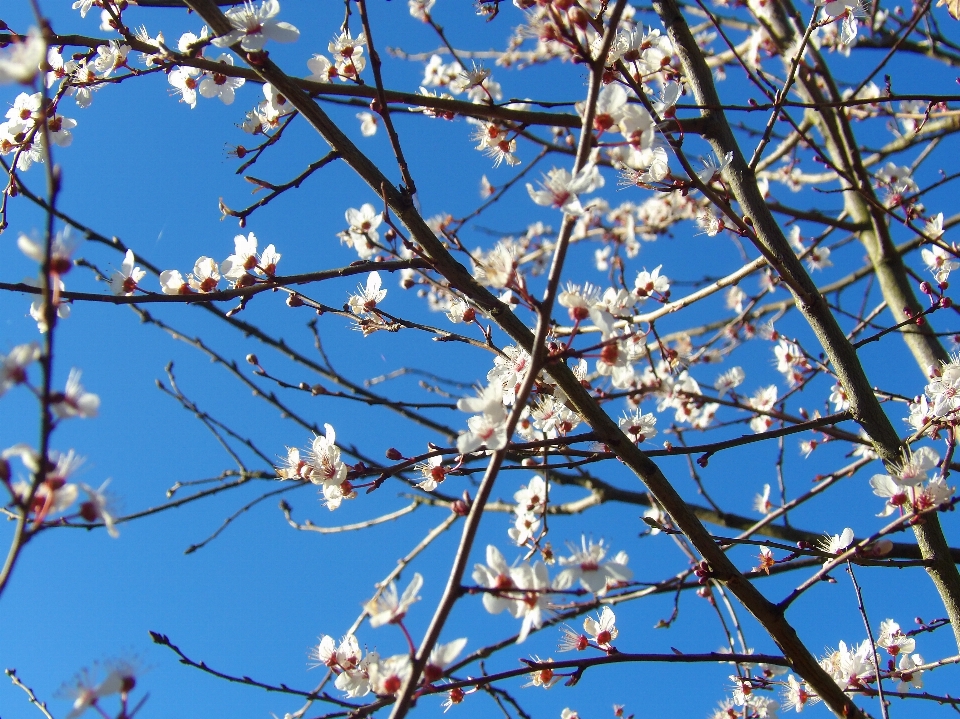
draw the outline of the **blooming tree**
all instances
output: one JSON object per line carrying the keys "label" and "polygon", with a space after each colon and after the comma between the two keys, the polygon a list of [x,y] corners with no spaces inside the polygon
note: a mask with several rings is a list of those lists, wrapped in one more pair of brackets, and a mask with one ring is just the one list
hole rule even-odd
{"label": "blooming tree", "polygon": [[[650,700],[617,679],[599,696],[576,691],[584,677],[655,664],[696,687],[684,711],[720,702],[711,716],[749,719],[806,710],[848,717],[954,709],[960,626],[960,542],[954,514],[960,371],[949,274],[960,267],[946,192],[959,177],[946,162],[958,131],[956,97],[929,89],[957,64],[956,4],[808,3],[655,0],[652,9],[617,0],[480,0],[474,3],[350,0],[318,18],[273,0],[235,4],[201,0],[77,0],[70,14],[39,4],[21,26],[0,22],[0,78],[9,107],[0,126],[0,161],[7,177],[0,206],[0,231],[33,267],[31,279],[2,278],[0,289],[32,319],[0,348],[0,402],[31,398],[38,410],[39,437],[5,442],[0,455],[9,551],[0,573],[0,600],[30,560],[32,539],[85,527],[125,542],[125,525],[258,488],[257,495],[189,553],[203,549],[262,500],[278,496],[285,524],[313,542],[356,531],[351,558],[328,556],[329,567],[364,588],[359,617],[348,600],[323,609],[320,639],[302,660],[321,671],[312,688],[218,669],[216,657],[194,658],[184,639],[153,631],[152,640],[196,672],[274,692],[284,717],[404,716],[412,710],[533,715],[546,690],[563,684],[560,717],[640,714]],[[169,373],[160,387],[216,437],[231,464],[210,487],[186,475],[149,507],[120,511],[113,499],[133,477],[79,482],[83,456],[106,447],[69,426],[95,426],[111,399],[73,369],[70,326],[86,327],[91,309],[129,314],[215,362],[225,379],[253,391],[252,404],[280,411],[278,435],[247,411],[209,412]],[[171,265],[70,198],[97,196],[118,178],[78,191],[72,141],[90,127],[137,123],[135,97],[160,91],[177,125],[218,122],[228,105],[237,122],[217,125],[229,161],[260,197],[241,208],[224,171],[188,161],[190,137],[171,130],[158,141],[184,152],[183,173],[216,187],[219,203],[197,211],[227,221],[179,246]],[[146,700],[136,662],[124,659],[82,671],[64,685],[65,715],[134,716]],[[419,538],[409,548],[375,538],[394,519]],[[820,623],[840,606],[849,610],[842,634],[821,639]],[[291,497],[307,493],[324,520],[297,520]],[[157,204],[172,183],[140,167]],[[368,359],[395,347],[396,366],[377,373]],[[904,577],[926,603],[913,626]],[[28,679],[8,670],[13,683],[47,713]],[[335,205],[336,226],[310,219]]]}

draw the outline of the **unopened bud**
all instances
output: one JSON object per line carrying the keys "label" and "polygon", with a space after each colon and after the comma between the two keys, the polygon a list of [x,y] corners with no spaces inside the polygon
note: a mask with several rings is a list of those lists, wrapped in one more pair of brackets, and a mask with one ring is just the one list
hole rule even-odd
{"label": "unopened bud", "polygon": [[589,22],[589,16],[580,6],[576,5],[568,9],[567,16],[570,23],[583,30]]}
{"label": "unopened bud", "polygon": [[919,288],[922,293],[928,295],[932,293],[931,285],[926,281],[922,281]]}
{"label": "unopened bud", "polygon": [[79,514],[86,522],[93,522],[97,520],[99,516],[95,506],[94,506],[93,502],[88,501],[81,504]]}
{"label": "unopened bud", "polygon": [[289,307],[298,307],[303,306],[304,302],[298,295],[294,294],[289,294],[286,303]]}
{"label": "unopened bud", "polygon": [[951,298],[947,297],[941,297],[940,302],[939,300],[940,307],[945,309],[952,307],[952,302]]}
{"label": "unopened bud", "polygon": [[398,450],[392,447],[386,450],[386,457],[391,460],[396,461],[404,459],[402,453]]}
{"label": "unopened bud", "polygon": [[259,365],[258,359],[256,355],[251,353],[246,356],[246,360],[249,364],[254,365]]}
{"label": "unopened bud", "polygon": [[467,308],[463,314],[463,321],[469,323],[474,322],[476,318],[476,311],[472,308]]}

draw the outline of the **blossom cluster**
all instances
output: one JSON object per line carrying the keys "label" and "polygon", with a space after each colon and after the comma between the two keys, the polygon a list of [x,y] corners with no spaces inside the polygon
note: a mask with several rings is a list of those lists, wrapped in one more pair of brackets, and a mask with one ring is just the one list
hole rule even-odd
{"label": "blossom cluster", "polygon": [[888,473],[875,475],[869,480],[874,494],[887,500],[884,509],[878,516],[888,516],[897,511],[902,513],[906,511],[918,512],[934,508],[948,501],[953,495],[955,488],[949,487],[941,473],[936,473],[928,479],[928,473],[937,468],[940,462],[940,456],[930,447],[923,447],[913,452],[907,451],[901,465],[890,468]]}
{"label": "blossom cluster", "polygon": [[[349,698],[360,698],[372,692],[380,697],[396,695],[410,676],[412,665],[410,654],[398,654],[383,659],[377,651],[362,652],[355,634],[348,634],[343,637],[338,645],[332,636],[324,635],[317,646],[309,654],[314,665],[330,668],[336,675],[335,686]],[[393,624],[402,625],[403,618],[411,605],[420,599],[418,593],[423,584],[423,577],[417,572],[401,596],[393,580],[365,605],[365,611],[369,614],[371,627]],[[467,638],[461,638],[445,644],[438,644],[434,647],[422,672],[422,682],[430,685],[442,678],[447,668],[466,646]]]}
{"label": "blossom cluster", "polygon": [[34,162],[44,162],[46,154],[44,143],[49,142],[62,147],[70,146],[73,138],[71,131],[78,124],[75,120],[57,114],[55,106],[49,104],[44,108],[41,92],[31,94],[19,93],[12,106],[5,114],[6,120],[0,124],[0,155],[14,155],[14,164],[18,170],[27,171]]}
{"label": "blossom cluster", "polygon": [[163,293],[171,295],[186,294],[195,292],[208,293],[216,291],[221,279],[229,280],[235,288],[247,287],[259,282],[268,281],[275,276],[277,264],[282,257],[271,243],[258,255],[257,250],[258,241],[254,233],[250,232],[247,236],[237,235],[234,240],[235,252],[218,265],[212,258],[204,256],[197,259],[192,273],[188,274],[186,278],[177,270],[168,270],[161,272],[159,279]]}
{"label": "blossom cluster", "polygon": [[295,447],[288,447],[286,457],[281,466],[277,468],[277,474],[282,480],[292,479],[308,481],[320,487],[324,502],[328,509],[332,511],[338,508],[343,500],[357,498],[351,482],[347,479],[348,468],[341,458],[341,450],[335,445],[336,437],[334,428],[329,424],[324,424],[325,434],[315,436],[309,447],[303,450]]}
{"label": "blossom cluster", "polygon": [[603,542],[587,541],[584,537],[580,548],[570,544],[570,555],[559,560],[563,568],[551,582],[545,562],[539,560],[531,564],[527,562],[510,566],[495,545],[487,545],[485,564],[476,563],[472,576],[475,582],[485,590],[482,601],[485,609],[493,615],[507,610],[514,617],[523,620],[516,643],[522,643],[533,628],[540,628],[546,618],[545,613],[550,609],[550,592],[570,590],[577,582],[584,589],[598,596],[629,581],[633,574],[627,566],[628,556],[622,551],[605,561],[607,550]]}

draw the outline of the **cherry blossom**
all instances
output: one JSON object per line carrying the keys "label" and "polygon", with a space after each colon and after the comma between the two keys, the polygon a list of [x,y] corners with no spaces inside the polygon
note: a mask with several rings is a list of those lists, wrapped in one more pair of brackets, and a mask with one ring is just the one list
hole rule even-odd
{"label": "cherry blossom", "polygon": [[572,553],[569,557],[560,557],[560,564],[568,568],[561,571],[554,580],[553,585],[555,589],[567,589],[577,581],[587,590],[599,596],[603,595],[612,587],[622,582],[630,581],[633,572],[626,566],[628,559],[627,553],[621,551],[611,559],[604,562],[607,550],[602,540],[598,542],[588,541],[583,537],[580,549],[569,543],[568,547]]}
{"label": "cherry blossom", "polygon": [[838,555],[842,554],[850,547],[853,542],[854,538],[853,530],[849,527],[844,529],[842,533],[838,535],[831,535],[827,534],[818,544],[819,549],[829,555]]}
{"label": "cherry blossom", "polygon": [[273,277],[276,272],[276,268],[281,256],[276,250],[273,244],[268,245],[258,257],[257,250],[258,241],[254,233],[250,232],[247,236],[239,235],[234,237],[235,251],[220,264],[220,271],[223,277],[232,281],[239,287],[248,285],[255,280],[253,271],[257,271],[268,277]]}
{"label": "cherry blossom", "polygon": [[446,477],[447,471],[443,466],[443,457],[438,455],[414,466],[420,473],[425,478],[416,485],[425,491],[432,491],[436,489],[439,484],[443,482]]}
{"label": "cherry blossom", "polygon": [[41,357],[41,352],[39,344],[32,342],[14,347],[7,355],[0,355],[0,397],[11,388],[27,381],[26,369]]}
{"label": "cherry blossom", "polygon": [[[208,72],[204,76],[199,85],[199,93],[207,99],[217,97],[225,104],[229,105],[233,103],[235,98],[235,91],[245,83],[245,78],[230,77],[222,73]],[[225,53],[215,60],[228,66],[234,65],[232,55]]]}
{"label": "cherry blossom", "polygon": [[363,47],[366,43],[365,35],[361,33],[355,39],[347,29],[329,43],[328,50],[334,59],[337,73],[342,80],[356,80],[365,67],[366,59],[363,55]]}
{"label": "cherry blossom", "polygon": [[197,93],[200,83],[198,79],[202,72],[197,68],[186,66],[188,67],[178,67],[169,73],[168,78],[168,82],[181,97],[181,102],[185,103],[192,109],[196,107],[197,99]]}
{"label": "cherry blossom", "polygon": [[934,276],[938,283],[946,282],[951,272],[956,269],[960,268],[960,262],[958,262],[956,253],[945,249],[939,245],[932,245],[931,247],[921,249],[921,256],[928,269]]}
{"label": "cherry blossom", "polygon": [[15,41],[0,51],[0,85],[11,83],[30,83],[35,78],[39,71],[39,66],[47,52],[46,44],[40,32],[36,27],[31,27],[26,36]]}
{"label": "cherry blossom", "polygon": [[408,2],[410,15],[416,19],[426,22],[429,16],[431,10],[436,0],[409,0]]}
{"label": "cherry blossom", "polygon": [[733,160],[733,153],[728,151],[722,159],[715,155],[709,156],[705,158],[701,158],[702,169],[697,172],[698,177],[702,183],[709,184],[712,180],[723,172]]}
{"label": "cherry blossom", "polygon": [[542,625],[545,618],[544,611],[548,609],[550,601],[548,592],[550,584],[546,567],[543,563],[538,561],[532,565],[521,565],[514,570],[513,575],[516,584],[520,592],[520,598],[512,605],[511,610],[515,617],[523,619],[516,644],[523,643],[534,628],[539,629]]}
{"label": "cherry blossom", "polygon": [[423,675],[425,683],[433,683],[440,679],[449,665],[453,663],[456,658],[460,654],[467,643],[467,638],[461,638],[445,644],[437,644],[433,649],[423,670]]}
{"label": "cherry blossom", "polygon": [[63,393],[54,393],[51,399],[51,409],[56,416],[61,419],[73,417],[89,418],[97,415],[101,399],[96,395],[85,391],[80,383],[81,371],[73,368],[70,373]]}
{"label": "cherry blossom", "polygon": [[482,601],[485,609],[490,613],[497,614],[506,609],[513,611],[515,593],[511,591],[516,589],[517,585],[514,579],[515,569],[508,566],[501,552],[493,545],[488,545],[486,549],[486,564],[475,564],[472,578],[479,585],[487,589],[498,590],[494,592],[483,592]]}
{"label": "cherry blossom", "polygon": [[592,192],[603,186],[604,180],[594,162],[588,162],[575,174],[571,174],[568,170],[560,168],[551,169],[540,184],[541,189],[537,190],[528,182],[526,187],[532,200],[539,205],[557,208],[567,214],[578,215],[584,212],[584,208],[579,199],[580,194]]}
{"label": "cherry blossom", "polygon": [[113,272],[110,281],[111,292],[115,295],[120,296],[131,296],[138,288],[138,283],[145,277],[146,273],[141,267],[135,267],[135,257],[133,251],[128,249],[125,253],[124,259],[120,269]]}
{"label": "cherry blossom", "polygon": [[612,609],[608,606],[604,606],[596,620],[591,617],[586,617],[584,621],[584,630],[600,648],[607,650],[612,649],[611,642],[618,637],[618,631],[615,625],[616,618]]}
{"label": "cherry blossom", "polygon": [[310,652],[310,658],[315,661],[317,666],[338,667],[344,670],[354,669],[359,665],[362,655],[357,638],[352,634],[343,636],[338,648],[333,637],[325,635],[321,637],[319,645]]}
{"label": "cherry blossom", "polygon": [[312,72],[306,79],[311,81],[323,83],[329,83],[340,76],[337,69],[329,59],[322,55],[316,53],[307,63],[308,68]]}
{"label": "cherry blossom", "polygon": [[349,228],[339,234],[341,241],[357,250],[360,259],[370,259],[377,251],[376,245],[380,238],[377,230],[383,219],[381,213],[377,212],[371,203],[366,203],[358,209],[351,208],[346,211],[345,215]]}
{"label": "cherry blossom", "polygon": [[360,120],[360,133],[365,137],[370,137],[376,134],[378,123],[377,117],[373,114],[369,112],[363,112],[356,115],[357,119]]}
{"label": "cherry blossom", "polygon": [[645,269],[637,274],[634,283],[634,293],[641,303],[656,293],[662,296],[668,296],[669,290],[669,279],[664,275],[660,275],[660,270],[663,265],[659,265],[651,273]]}
{"label": "cherry blossom", "polygon": [[382,289],[382,282],[379,272],[375,271],[369,274],[365,286],[360,285],[357,292],[349,297],[348,304],[351,312],[358,316],[363,316],[374,312],[378,303],[384,299],[387,293],[387,289]]}
{"label": "cherry blossom", "polygon": [[410,675],[412,668],[409,654],[401,654],[392,656],[380,661],[370,663],[367,670],[369,675],[370,685],[373,692],[380,696],[390,696],[398,693]]}
{"label": "cherry blossom", "polygon": [[109,535],[113,538],[120,537],[115,525],[115,519],[109,508],[110,500],[104,492],[110,480],[106,480],[99,488],[95,489],[84,483],[80,483],[79,487],[86,493],[87,499],[81,504],[79,513],[83,519],[89,522],[102,521]]}
{"label": "cherry blossom", "polygon": [[771,484],[764,484],[763,488],[763,492],[754,496],[753,505],[754,510],[764,515],[769,514],[773,509],[773,505],[770,499],[771,489]]}
{"label": "cherry blossom", "polygon": [[213,44],[218,47],[229,47],[239,42],[242,49],[247,52],[256,52],[261,51],[268,40],[284,43],[295,42],[299,36],[299,31],[292,24],[272,19],[281,11],[278,0],[264,0],[258,9],[248,0],[243,7],[237,7],[227,10],[225,14],[233,28],[229,33],[212,39]]}
{"label": "cherry blossom", "polygon": [[465,455],[484,447],[491,452],[502,449],[506,446],[508,439],[506,432],[506,418],[498,419],[484,414],[470,417],[467,421],[468,430],[460,434],[457,441],[457,448],[460,455]]}
{"label": "cherry blossom", "polygon": [[905,653],[901,655],[897,665],[897,676],[899,680],[896,691],[901,694],[911,690],[919,689],[923,688],[922,670],[918,670],[917,667],[922,666],[924,661],[921,655]]}
{"label": "cherry blossom", "polygon": [[378,595],[365,604],[365,609],[369,615],[370,625],[375,628],[385,624],[399,623],[404,617],[407,611],[412,604],[421,598],[417,595],[423,584],[422,574],[415,573],[411,581],[404,591],[402,595],[398,595],[396,583],[392,582]]}
{"label": "cherry blossom", "polygon": [[652,413],[642,414],[640,409],[638,408],[633,410],[632,414],[626,414],[618,422],[620,429],[635,442],[639,444],[653,438],[657,433],[656,427],[657,417]]}
{"label": "cherry blossom", "polygon": [[809,690],[805,682],[798,681],[794,675],[790,674],[787,679],[787,683],[782,696],[783,701],[782,705],[785,710],[795,709],[799,714],[806,705],[816,703],[820,698]]}

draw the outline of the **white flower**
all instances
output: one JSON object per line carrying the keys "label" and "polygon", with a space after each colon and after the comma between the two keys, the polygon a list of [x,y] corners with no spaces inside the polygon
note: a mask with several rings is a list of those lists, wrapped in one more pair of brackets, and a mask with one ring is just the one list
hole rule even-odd
{"label": "white flower", "polygon": [[541,189],[537,191],[530,183],[526,184],[529,195],[534,202],[539,205],[558,208],[564,213],[576,215],[582,214],[584,209],[579,200],[579,194],[592,192],[603,186],[604,180],[594,162],[588,162],[574,175],[564,168],[553,168],[544,176],[544,180],[540,183]]}
{"label": "white flower", "polygon": [[611,643],[618,635],[618,631],[615,625],[616,618],[612,609],[608,606],[604,606],[600,614],[595,621],[591,616],[584,619],[584,629],[588,635],[592,637],[597,645],[604,649],[609,649]]}
{"label": "white flower", "polygon": [[23,344],[13,348],[6,356],[0,354],[0,397],[12,387],[27,381],[26,369],[31,364],[39,359],[41,355],[40,346],[34,342],[27,344]]}
{"label": "white flower", "polygon": [[410,0],[408,1],[410,15],[416,19],[426,22],[432,8],[435,3],[435,0]]}
{"label": "white flower", "polygon": [[640,408],[635,408],[632,414],[625,414],[618,422],[620,429],[636,443],[641,443],[650,439],[657,434],[656,426],[657,418],[653,413],[642,414]]}
{"label": "white flower", "polygon": [[415,573],[410,583],[399,597],[395,582],[391,582],[379,595],[367,602],[364,608],[370,616],[370,625],[375,628],[387,623],[397,623],[401,621],[412,604],[421,598],[417,595],[423,584],[422,574]]}
{"label": "white flower", "polygon": [[951,272],[957,269],[960,265],[954,252],[947,251],[937,244],[929,248],[925,248],[921,250],[921,256],[928,269],[934,276],[938,283],[946,282]]}
{"label": "white flower", "polygon": [[732,162],[733,156],[732,151],[725,154],[725,156],[721,159],[715,154],[705,158],[701,158],[703,169],[697,172],[698,177],[702,183],[708,184],[726,168]]}
{"label": "white flower", "polygon": [[425,682],[430,683],[437,681],[442,677],[445,670],[457,657],[466,645],[467,638],[461,638],[445,644],[438,644],[434,647],[424,668],[423,673]]}
{"label": "white flower", "polygon": [[410,656],[406,654],[402,654],[389,657],[383,661],[371,662],[368,667],[369,680],[372,691],[378,695],[384,696],[393,695],[400,691],[410,674],[411,669]]}
{"label": "white flower", "polygon": [[922,656],[918,654],[905,654],[900,657],[897,674],[900,680],[896,690],[899,693],[903,693],[912,689],[920,689],[923,687],[922,670],[918,672],[915,668],[923,665],[924,663]]}
{"label": "white flower", "polygon": [[168,81],[181,96],[181,101],[189,105],[191,109],[195,108],[197,100],[196,97],[199,84],[197,79],[201,72],[198,68],[188,67],[178,67],[169,73],[168,77]]}
{"label": "white flower", "polygon": [[634,293],[639,299],[642,302],[655,293],[666,296],[669,291],[669,279],[665,276],[660,275],[661,264],[651,272],[644,270],[638,273],[634,283]]}
{"label": "white flower", "polygon": [[626,566],[628,559],[626,553],[620,552],[610,560],[602,563],[607,551],[602,540],[596,543],[583,537],[580,549],[569,543],[568,547],[572,553],[569,557],[560,558],[560,564],[567,567],[558,574],[553,583],[554,589],[569,589],[577,579],[585,589],[597,595],[602,595],[611,587],[623,582],[629,581],[632,577],[632,571]]}
{"label": "white flower", "polygon": [[367,279],[366,286],[358,285],[358,293],[354,294],[349,297],[348,304],[351,312],[358,316],[362,316],[372,312],[376,309],[377,304],[383,300],[387,293],[387,289],[381,289],[382,283],[379,272],[375,271],[369,274]]}
{"label": "white flower", "polygon": [[443,457],[439,455],[430,458],[425,462],[419,463],[413,468],[420,471],[424,479],[416,485],[425,491],[433,491],[438,485],[444,481],[447,471],[443,466]]}
{"label": "white flower", "polygon": [[365,137],[370,137],[376,134],[378,123],[377,118],[373,113],[367,112],[361,112],[356,115],[357,119],[359,119],[361,123],[360,128],[361,134]]}
{"label": "white flower", "polygon": [[340,232],[338,235],[343,243],[353,247],[358,253],[361,259],[368,259],[376,253],[376,244],[380,240],[377,228],[382,222],[382,214],[376,211],[373,205],[369,203],[365,203],[358,209],[351,208],[346,211],[345,218],[349,226],[347,230]]}
{"label": "white flower", "polygon": [[97,490],[81,482],[80,487],[87,495],[87,500],[80,505],[80,516],[88,522],[102,521],[109,535],[113,538],[119,537],[119,532],[116,528],[114,518],[108,508],[109,500],[104,491],[111,480],[107,479]]}
{"label": "white flower", "polygon": [[[231,77],[223,73],[207,72],[199,85],[199,91],[202,96],[208,99],[218,97],[224,104],[229,105],[233,103],[235,98],[235,90],[245,83],[245,78]],[[215,60],[228,66],[234,65],[232,55],[225,53]]]}
{"label": "white flower", "polygon": [[839,555],[844,553],[850,546],[853,542],[854,538],[853,530],[849,527],[844,529],[840,535],[826,535],[818,544],[818,548],[825,553],[832,555]]}
{"label": "white flower", "polygon": [[316,82],[328,83],[338,76],[338,72],[332,62],[323,55],[315,54],[307,63],[308,68],[312,73],[305,79]]}
{"label": "white flower", "polygon": [[745,373],[741,367],[737,366],[718,376],[714,384],[715,390],[721,394],[736,388],[745,380]]}
{"label": "white flower", "polygon": [[770,500],[771,487],[770,484],[764,484],[762,493],[755,495],[753,502],[753,509],[758,512],[765,515],[770,513],[773,508],[772,502]]}
{"label": "white flower", "polygon": [[359,665],[361,658],[361,653],[358,641],[354,635],[348,634],[343,637],[339,646],[336,646],[334,638],[326,635],[322,636],[319,645],[309,653],[310,658],[315,661],[317,666],[338,667],[345,670],[355,669]]}
{"label": "white flower", "polygon": [[364,32],[354,38],[349,31],[344,31],[328,45],[328,50],[333,56],[338,76],[344,81],[357,79],[366,65],[366,59],[363,55],[363,45],[367,44]]}
{"label": "white flower", "polygon": [[259,8],[255,8],[252,2],[248,0],[243,7],[236,7],[226,11],[226,16],[233,28],[228,34],[213,39],[213,44],[218,47],[229,47],[240,41],[241,48],[248,53],[261,51],[268,39],[283,43],[297,41],[300,32],[292,24],[272,19],[279,13],[280,7],[278,0],[264,0]]}
{"label": "white flower", "polygon": [[125,254],[124,260],[119,270],[114,270],[110,283],[111,290],[114,295],[123,296],[131,296],[137,288],[138,283],[147,273],[139,267],[135,267],[135,257],[133,251],[128,249]]}
{"label": "white flower", "polygon": [[462,455],[469,454],[484,446],[487,450],[495,451],[505,447],[508,440],[506,432],[506,418],[497,419],[484,414],[470,417],[467,421],[468,429],[459,435],[457,442],[458,452]]}
{"label": "white flower", "polygon": [[73,417],[89,418],[97,415],[100,403],[99,397],[92,393],[86,392],[80,383],[81,370],[72,369],[69,374],[64,393],[53,393],[51,400],[51,409],[56,416],[61,419]]}
{"label": "white flower", "polygon": [[550,601],[548,592],[550,584],[546,567],[543,563],[538,561],[533,566],[523,565],[514,569],[512,573],[517,587],[522,590],[521,598],[512,605],[511,610],[515,617],[524,617],[516,644],[523,643],[532,629],[541,627],[544,619],[543,613],[549,606]]}
{"label": "white flower", "polygon": [[0,85],[12,83],[30,83],[35,78],[39,71],[39,66],[47,54],[46,44],[39,30],[35,27],[31,27],[26,36],[12,43],[0,51]]}

